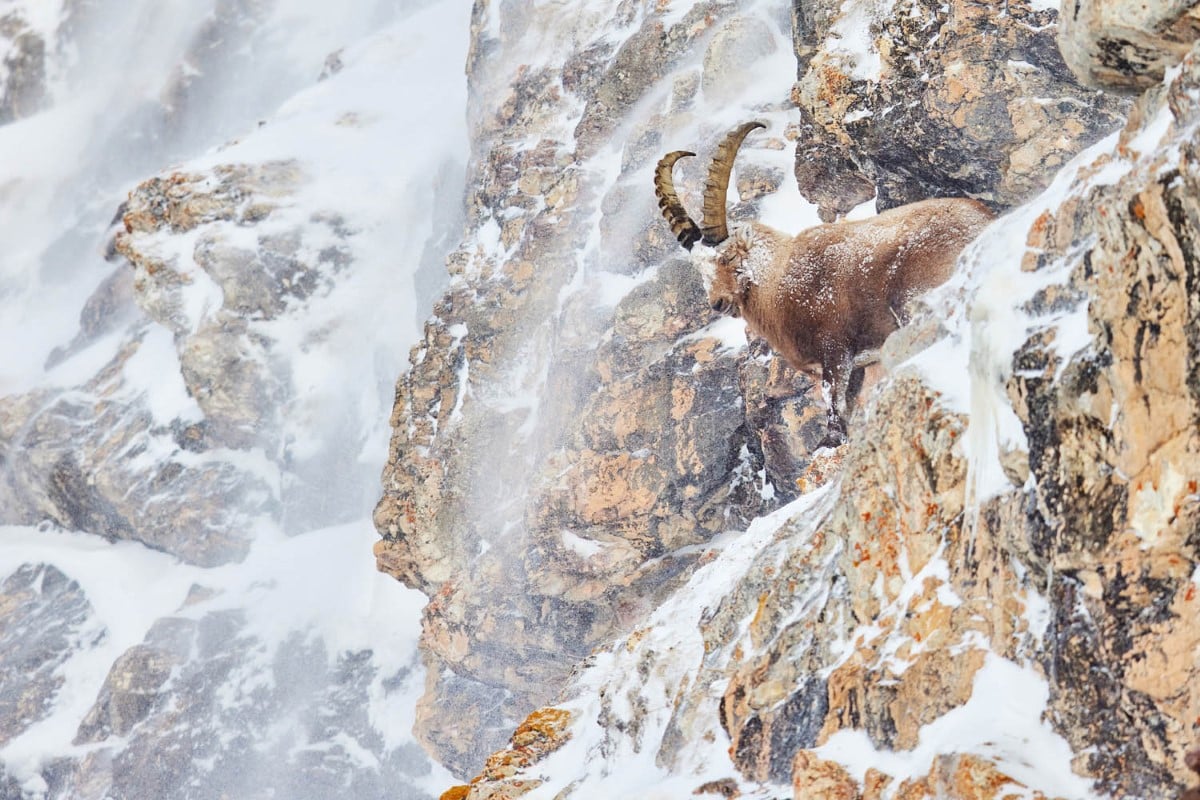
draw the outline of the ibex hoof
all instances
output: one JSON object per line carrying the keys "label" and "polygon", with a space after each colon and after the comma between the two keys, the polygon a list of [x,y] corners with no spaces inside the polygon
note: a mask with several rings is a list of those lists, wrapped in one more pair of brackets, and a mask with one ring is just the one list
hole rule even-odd
{"label": "ibex hoof", "polygon": [[831,431],[818,443],[817,449],[829,448],[830,449],[836,449],[846,443],[847,437],[843,433]]}
{"label": "ibex hoof", "polygon": [[817,449],[826,448],[835,449],[846,443],[847,439],[846,426],[844,420],[837,416],[831,415],[828,421],[827,431],[825,436],[818,445]]}

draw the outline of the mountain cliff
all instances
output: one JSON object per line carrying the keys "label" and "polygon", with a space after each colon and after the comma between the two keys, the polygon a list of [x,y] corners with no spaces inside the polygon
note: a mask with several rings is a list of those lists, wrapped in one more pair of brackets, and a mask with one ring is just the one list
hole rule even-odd
{"label": "mountain cliff", "polygon": [[[0,74],[0,226],[6,246],[0,265],[0,331],[7,343],[0,381],[0,798],[17,798],[430,797],[451,778],[412,741],[411,716],[424,679],[415,651],[420,596],[374,570],[370,516],[385,450],[390,389],[440,279],[445,235],[458,235],[465,136],[463,63],[469,14],[453,5],[281,2],[36,2],[5,4],[0,29],[8,45]],[[406,73],[426,76],[420,84],[395,80]]]}
{"label": "mountain cliff", "polygon": [[[820,797],[1168,797],[1189,782],[1182,755],[1197,737],[1197,518],[1194,145],[1197,68],[1186,51],[1193,12],[1164,3],[1154,25],[1116,27],[1118,3],[847,1],[820,3],[589,4],[586,10],[557,5],[476,3],[470,61],[472,139],[466,236],[449,261],[453,279],[397,387],[391,448],[377,515],[379,568],[428,594],[421,639],[429,677],[416,729],[428,749],[473,783],[447,793],[471,798],[722,795]],[[676,246],[648,191],[656,159],[670,149],[709,151],[728,128],[752,117],[771,125],[739,154],[732,217],[761,219],[786,230],[930,196],[974,196],[1001,212],[915,323],[888,341],[883,373],[837,454],[812,451],[824,435],[821,391],[707,306],[700,273]],[[685,160],[676,179],[686,200],[698,196],[702,174]],[[1176,60],[1115,58],[1157,40]]]}
{"label": "mountain cliff", "polygon": [[[0,798],[447,797],[1176,798],[1194,783],[1200,722],[1198,334],[1196,141],[1200,119],[1197,9],[1190,2],[1097,0],[725,0],[679,1],[415,0],[13,0],[0,18],[0,265],[0,544]],[[885,346],[843,448],[827,450],[823,390],[707,302],[704,254],[681,251],[653,201],[653,167],[666,151],[689,149],[674,178],[686,205],[697,208],[708,158],[728,129],[753,118],[768,123],[738,153],[729,216],[791,231],[935,196],[973,196],[998,214],[941,287]]]}

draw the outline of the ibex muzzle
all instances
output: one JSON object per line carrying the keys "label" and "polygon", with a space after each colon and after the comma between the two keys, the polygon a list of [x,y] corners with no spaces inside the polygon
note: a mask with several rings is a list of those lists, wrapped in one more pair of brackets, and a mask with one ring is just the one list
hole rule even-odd
{"label": "ibex muzzle", "polygon": [[765,339],[795,370],[808,371],[817,364],[829,389],[829,432],[823,444],[835,445],[845,441],[847,412],[861,383],[861,355],[881,346],[889,334],[907,321],[911,300],[948,279],[961,251],[992,218],[992,213],[979,201],[961,198],[925,200],[889,210],[866,220],[819,225],[792,236],[755,221],[738,226],[730,236],[726,216],[726,196],[734,157],[747,135],[766,124],[755,121],[735,127],[721,142],[708,169],[701,225],[687,214],[674,188],[672,173],[676,161],[693,153],[675,150],[658,162],[654,181],[660,208],[681,245],[689,251],[698,242],[716,249],[716,270],[708,290],[712,309],[744,318],[751,331]]}

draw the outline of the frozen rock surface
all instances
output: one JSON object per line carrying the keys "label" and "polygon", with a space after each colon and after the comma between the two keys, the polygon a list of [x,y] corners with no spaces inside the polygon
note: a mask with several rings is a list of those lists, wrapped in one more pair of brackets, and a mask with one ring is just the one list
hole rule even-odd
{"label": "frozen rock surface", "polygon": [[[409,731],[424,675],[416,653],[419,596],[374,570],[370,514],[386,444],[391,385],[430,301],[429,264],[440,268],[444,237],[459,233],[468,13],[458,4],[267,2],[50,2],[8,3],[0,14],[0,57],[7,70],[30,51],[8,25],[19,18],[47,44],[39,106],[14,70],[0,75],[0,138],[11,157],[0,166],[0,227],[11,244],[0,263],[0,329],[9,345],[0,373],[0,794],[6,800],[429,797],[451,777],[424,755]],[[419,84],[395,79],[408,71],[425,77]]]}
{"label": "frozen rock surface", "polygon": [[1071,0],[1064,4],[1063,23],[1059,29],[1059,43],[1066,62],[1088,84],[1104,88],[1128,91],[1145,89],[1161,81],[1165,71],[1177,63],[1200,32],[1200,4],[1186,0],[1159,0],[1131,3],[1114,0]]}
{"label": "frozen rock surface", "polygon": [[[377,514],[379,568],[428,594],[421,641],[432,678],[416,722],[426,746],[469,782],[446,792],[453,798],[688,796],[832,798],[1168,797],[1183,792],[1200,704],[1197,677],[1197,421],[1194,143],[1200,78],[1191,55],[1135,103],[1080,85],[1057,50],[1054,3],[843,2],[793,7],[789,61],[760,34],[788,35],[777,8],[761,2],[696,6],[625,3],[570,16],[574,38],[556,38],[558,7],[477,3],[471,64],[475,156],[466,237],[450,261],[453,280],[397,388],[391,452]],[[790,230],[847,212],[876,194],[880,208],[932,195],[971,195],[1010,210],[965,253],[959,276],[930,299],[930,311],[883,348],[884,376],[851,425],[851,442],[832,456],[810,452],[821,435],[820,394],[727,322],[709,317],[700,280],[674,248],[649,191],[652,163],[668,149],[697,149],[676,171],[684,203],[694,203],[710,143],[734,123],[761,116],[774,126],[745,143],[730,213],[758,216]],[[525,752],[509,732],[538,707],[570,714],[553,747]],[[739,96],[715,70],[758,76]],[[793,165],[808,207],[775,170]]]}
{"label": "frozen rock surface", "polygon": [[1016,0],[995,5],[964,0],[858,0],[808,2],[797,18],[796,43],[800,72],[793,96],[806,126],[797,149],[796,176],[806,197],[821,206],[826,217],[845,212],[877,192],[880,209],[932,196],[972,196],[1004,209],[1027,199],[1076,153],[1118,125],[1125,102],[1080,85],[1065,64],[1056,45],[1057,13],[1047,3]]}

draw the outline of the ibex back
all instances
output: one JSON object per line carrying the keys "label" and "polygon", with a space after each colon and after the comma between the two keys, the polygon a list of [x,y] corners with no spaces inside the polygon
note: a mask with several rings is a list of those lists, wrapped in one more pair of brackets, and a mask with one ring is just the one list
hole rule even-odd
{"label": "ibex back", "polygon": [[882,345],[886,337],[906,321],[912,299],[947,280],[961,251],[993,217],[985,205],[970,199],[930,199],[895,208],[861,221],[817,225],[792,236],[755,221],[737,226],[731,237],[726,226],[725,198],[734,156],[747,134],[764,124],[751,121],[730,132],[720,144],[709,168],[704,197],[702,224],[697,225],[683,207],[672,184],[674,162],[693,153],[677,150],[660,159],[654,180],[660,208],[682,246],[689,250],[698,241],[716,249],[716,270],[709,288],[709,300],[714,310],[740,317],[795,369],[808,372],[817,364],[829,389],[829,432],[823,444],[837,445],[845,440],[847,411],[861,382],[861,368],[855,358]]}

